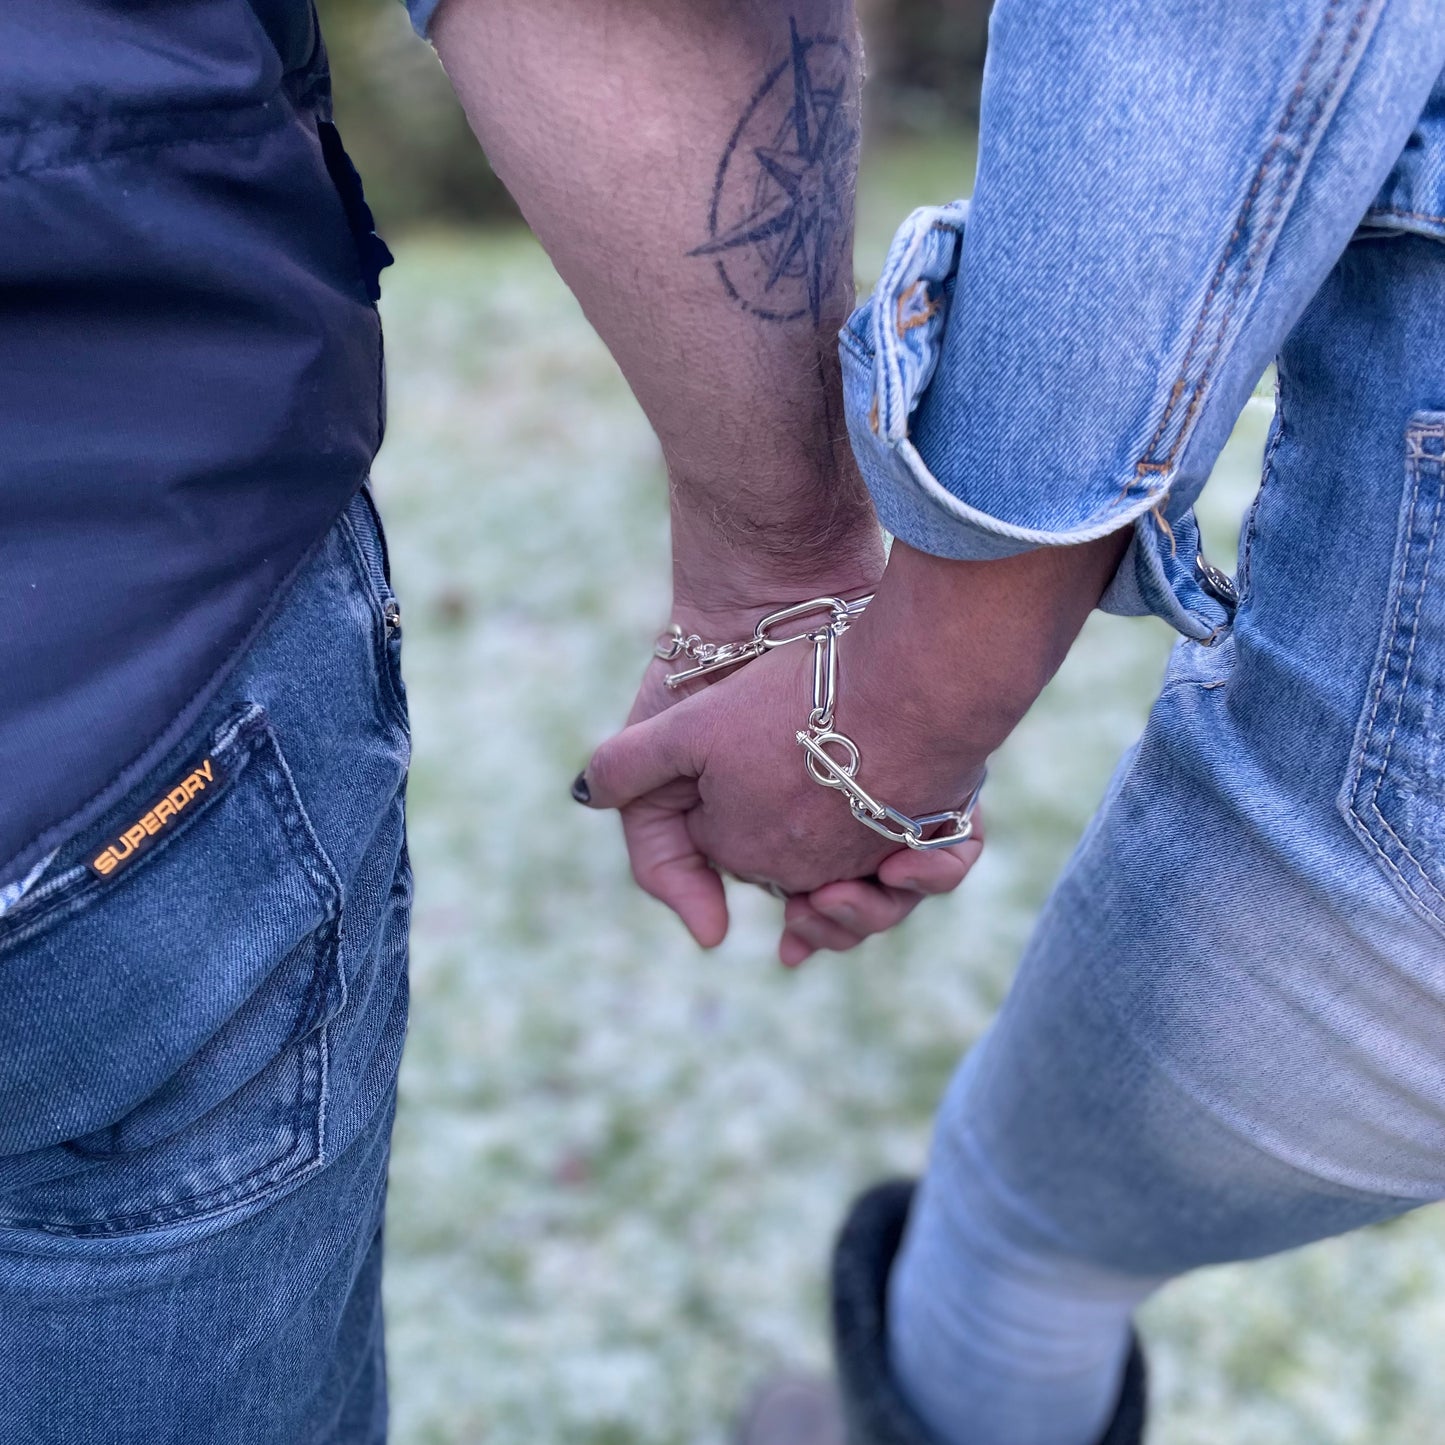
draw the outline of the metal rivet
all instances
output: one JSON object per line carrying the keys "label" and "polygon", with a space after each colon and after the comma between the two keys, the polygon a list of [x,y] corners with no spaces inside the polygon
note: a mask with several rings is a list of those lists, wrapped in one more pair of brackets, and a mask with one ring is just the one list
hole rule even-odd
{"label": "metal rivet", "polygon": [[1238,587],[1233,577],[1209,562],[1202,553],[1196,555],[1195,571],[1202,590],[1230,609],[1237,607],[1240,597]]}

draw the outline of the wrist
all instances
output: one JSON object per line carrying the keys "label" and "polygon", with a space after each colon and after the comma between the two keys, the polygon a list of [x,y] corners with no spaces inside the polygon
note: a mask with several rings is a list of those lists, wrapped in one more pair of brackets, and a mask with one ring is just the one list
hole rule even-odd
{"label": "wrist", "polygon": [[1113,574],[1129,539],[1129,530],[1076,547],[1043,549],[996,561],[970,562],[938,558],[897,542],[867,613],[848,635],[849,691],[870,711],[897,719],[899,730],[959,757],[980,759],[1001,745],[1052,677]]}
{"label": "wrist", "polygon": [[882,569],[881,560],[876,568],[842,562],[807,567],[799,566],[786,576],[759,571],[745,576],[734,574],[723,582],[707,582],[695,589],[676,583],[669,620],[687,633],[696,633],[708,641],[740,640],[751,635],[759,620],[771,613],[815,597],[835,597],[847,601],[871,594]]}
{"label": "wrist", "polygon": [[770,610],[815,595],[854,595],[871,591],[885,567],[883,535],[846,438],[814,427],[771,448],[765,456],[730,455],[723,466],[704,474],[673,459],[669,467],[674,594],[677,607],[709,614]]}
{"label": "wrist", "polygon": [[687,519],[673,521],[673,620],[686,628],[703,621],[715,630],[726,622],[750,632],[761,615],[815,596],[835,596],[850,600],[872,592],[884,570],[885,556],[882,533],[870,510],[808,537],[793,532],[795,546],[781,548],[776,530],[762,546],[756,540]]}

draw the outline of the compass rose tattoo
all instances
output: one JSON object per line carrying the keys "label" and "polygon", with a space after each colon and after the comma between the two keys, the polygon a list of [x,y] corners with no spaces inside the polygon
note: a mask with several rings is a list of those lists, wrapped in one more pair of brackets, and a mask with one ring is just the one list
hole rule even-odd
{"label": "compass rose tattoo", "polygon": [[815,326],[820,325],[824,304],[848,252],[851,229],[852,183],[859,133],[853,97],[854,57],[839,38],[823,36],[802,37],[790,18],[790,55],[766,76],[746,107],[719,161],[708,219],[709,239],[686,254],[712,259],[726,293],[746,310],[764,320],[783,322],[809,317]]}

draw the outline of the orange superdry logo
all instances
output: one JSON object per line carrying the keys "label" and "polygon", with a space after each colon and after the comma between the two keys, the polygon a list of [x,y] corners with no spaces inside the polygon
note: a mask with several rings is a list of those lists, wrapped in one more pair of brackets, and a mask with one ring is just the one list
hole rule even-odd
{"label": "orange superdry logo", "polygon": [[219,787],[223,779],[220,767],[213,758],[207,758],[195,767],[129,827],[92,858],[89,866],[96,875],[104,877],[132,861],[146,851],[178,821],[203,796]]}

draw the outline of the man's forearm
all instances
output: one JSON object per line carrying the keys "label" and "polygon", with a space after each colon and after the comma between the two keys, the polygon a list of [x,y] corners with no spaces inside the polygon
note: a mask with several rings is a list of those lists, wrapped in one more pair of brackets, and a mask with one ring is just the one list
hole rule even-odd
{"label": "man's forearm", "polygon": [[851,0],[714,5],[691,0],[446,0],[432,29],[438,50],[491,161],[619,364],[661,441],[672,486],[679,590],[751,584],[750,573],[797,571],[800,557],[877,548],[870,507],[849,452],[841,409],[835,335],[853,299],[851,246],[857,151],[859,53]]}

